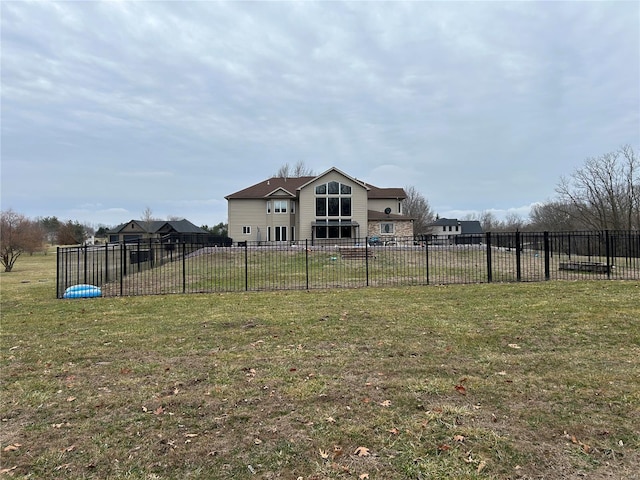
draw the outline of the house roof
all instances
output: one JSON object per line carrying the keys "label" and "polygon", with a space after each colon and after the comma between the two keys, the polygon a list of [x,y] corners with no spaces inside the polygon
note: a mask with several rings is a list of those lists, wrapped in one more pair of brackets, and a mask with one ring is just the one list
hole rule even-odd
{"label": "house roof", "polygon": [[372,210],[368,210],[367,214],[368,216],[368,220],[371,221],[397,220],[402,220],[406,221],[413,220],[415,219],[413,217],[397,214],[391,213],[387,214],[383,212]]}
{"label": "house roof", "polygon": [[332,168],[317,176],[308,176],[288,178],[282,177],[273,177],[231,194],[227,195],[224,199],[255,199],[264,198],[273,194],[280,189],[284,190],[293,197],[297,195],[289,192],[295,192],[315,180],[324,176],[331,171],[335,171],[348,178],[360,184],[367,190],[368,198],[382,199],[386,198],[401,199],[406,199],[406,194],[403,188],[380,188],[361,181],[348,175],[333,166]]}
{"label": "house roof", "polygon": [[250,199],[263,198],[282,188],[288,192],[295,191],[303,185],[317,178],[312,176],[305,176],[303,177],[286,178],[284,177],[273,177],[231,194],[225,197],[227,200],[232,199]]}
{"label": "house roof", "polygon": [[455,226],[459,225],[461,228],[461,234],[482,234],[483,232],[480,222],[476,220],[463,220],[461,221],[457,219],[440,218],[428,226]]}
{"label": "house roof", "polygon": [[144,220],[134,220],[119,225],[108,231],[108,233],[113,234],[121,233],[125,228],[125,227],[133,222],[148,233],[156,233],[161,230],[165,232],[186,233],[193,233],[204,234],[209,233],[185,219],[180,220],[162,221],[155,220],[148,222]]}
{"label": "house roof", "polygon": [[439,218],[439,219],[428,225],[431,226],[452,226],[459,225],[462,223],[457,219]]}
{"label": "house roof", "polygon": [[484,233],[482,228],[480,222],[476,220],[471,221],[461,221],[462,233],[465,234],[480,234]]}

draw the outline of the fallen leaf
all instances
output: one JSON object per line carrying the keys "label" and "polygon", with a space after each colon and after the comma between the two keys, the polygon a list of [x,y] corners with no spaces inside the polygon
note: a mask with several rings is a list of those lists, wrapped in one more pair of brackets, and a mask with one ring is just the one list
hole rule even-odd
{"label": "fallen leaf", "polygon": [[384,407],[388,407],[391,406],[391,401],[389,400],[385,400],[379,404]]}
{"label": "fallen leaf", "polygon": [[5,468],[0,470],[0,475],[11,472],[12,471],[18,468],[16,467],[18,466],[14,466],[10,468]]}
{"label": "fallen leaf", "polygon": [[439,451],[447,451],[451,449],[451,447],[447,444],[441,444],[443,445],[439,445],[438,448]]}
{"label": "fallen leaf", "polygon": [[343,450],[341,446],[335,444],[333,454],[334,458],[341,456],[343,454]]}
{"label": "fallen leaf", "polygon": [[509,346],[509,347],[513,349],[519,349],[521,348],[518,344],[512,343],[507,345]]}
{"label": "fallen leaf", "polygon": [[457,392],[463,395],[466,395],[466,388],[462,385],[457,385],[454,387]]}
{"label": "fallen leaf", "polygon": [[186,433],[183,435],[187,438],[193,438],[198,436],[200,434],[192,433]]}
{"label": "fallen leaf", "polygon": [[160,406],[153,412],[155,415],[159,415],[164,413],[164,408],[161,406]]}
{"label": "fallen leaf", "polygon": [[478,466],[477,469],[477,473],[481,473],[484,468],[486,467],[486,463],[485,461],[481,461]]}
{"label": "fallen leaf", "polygon": [[4,452],[17,451],[22,445],[23,444],[15,443],[17,444],[13,444],[9,445],[3,449]]}
{"label": "fallen leaf", "polygon": [[461,443],[465,441],[465,437],[462,435],[455,435],[453,438],[454,441],[457,442]]}
{"label": "fallen leaf", "polygon": [[369,479],[369,474],[367,473],[362,473],[359,477],[360,480],[364,480]]}
{"label": "fallen leaf", "polygon": [[257,438],[256,439],[255,437],[254,442],[255,445],[259,445],[263,443],[261,439]]}
{"label": "fallen leaf", "polygon": [[354,453],[356,455],[360,457],[367,456],[371,455],[370,454],[370,450],[366,447],[360,446],[355,449]]}
{"label": "fallen leaf", "polygon": [[394,427],[390,429],[389,428],[388,432],[394,435],[398,435],[400,433],[398,429],[395,427]]}
{"label": "fallen leaf", "polygon": [[336,421],[333,417],[329,416],[331,417],[327,417],[326,420],[329,423],[335,423]]}
{"label": "fallen leaf", "polygon": [[319,449],[319,451],[321,458],[326,459],[328,459],[329,455],[330,454],[326,451],[321,449]]}
{"label": "fallen leaf", "polygon": [[76,400],[76,397],[71,396],[67,398],[66,401],[68,402],[72,402]]}
{"label": "fallen leaf", "polygon": [[70,452],[74,450],[75,450],[76,446],[74,445],[70,445],[72,446],[66,447],[67,448],[63,449],[63,452]]}

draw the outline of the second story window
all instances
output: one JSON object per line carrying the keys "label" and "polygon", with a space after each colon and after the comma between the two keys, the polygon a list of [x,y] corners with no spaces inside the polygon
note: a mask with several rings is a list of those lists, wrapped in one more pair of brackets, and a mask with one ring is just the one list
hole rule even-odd
{"label": "second story window", "polygon": [[288,200],[278,200],[274,201],[274,213],[278,214],[279,213],[287,213],[288,204]]}
{"label": "second story window", "polygon": [[351,186],[334,181],[325,184],[317,185],[315,189],[316,197],[316,217],[349,217],[352,215],[351,192]]}

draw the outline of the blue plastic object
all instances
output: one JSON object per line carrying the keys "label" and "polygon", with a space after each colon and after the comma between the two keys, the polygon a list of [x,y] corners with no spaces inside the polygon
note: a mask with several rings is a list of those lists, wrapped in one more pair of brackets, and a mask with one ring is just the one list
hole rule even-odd
{"label": "blue plastic object", "polygon": [[79,284],[68,287],[63,295],[63,298],[86,298],[101,297],[101,291],[99,287],[91,285],[85,284]]}

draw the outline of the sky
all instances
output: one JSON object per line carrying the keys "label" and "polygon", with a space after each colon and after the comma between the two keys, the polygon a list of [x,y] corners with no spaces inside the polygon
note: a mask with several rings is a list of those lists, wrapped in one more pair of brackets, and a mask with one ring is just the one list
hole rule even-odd
{"label": "sky", "polygon": [[85,1],[49,2],[1,1],[1,206],[32,218],[54,216],[95,226],[113,226],[142,217],[147,209],[158,219],[185,218],[200,226],[228,222],[225,196],[273,176],[281,166],[301,162],[318,175],[332,167],[379,187],[415,187],[441,217],[460,218],[491,212],[499,219],[513,213],[527,219],[532,204],[552,200],[561,177],[570,175],[587,160],[628,145],[640,147],[640,3],[634,1],[508,2],[335,2]]}

